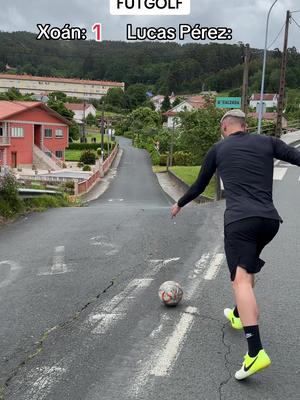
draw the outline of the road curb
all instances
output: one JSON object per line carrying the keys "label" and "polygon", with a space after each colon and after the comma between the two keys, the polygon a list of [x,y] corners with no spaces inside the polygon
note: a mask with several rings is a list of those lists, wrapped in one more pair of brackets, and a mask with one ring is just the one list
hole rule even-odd
{"label": "road curb", "polygon": [[[183,190],[186,192],[186,191],[191,187],[173,172],[169,170],[169,171],[164,172],[167,173],[170,178],[171,179]],[[193,200],[199,204],[216,201],[215,200],[205,196],[201,195],[195,199]]]}

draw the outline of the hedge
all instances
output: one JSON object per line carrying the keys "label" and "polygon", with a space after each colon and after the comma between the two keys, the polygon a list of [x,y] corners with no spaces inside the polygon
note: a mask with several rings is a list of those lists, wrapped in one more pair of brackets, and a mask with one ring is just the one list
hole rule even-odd
{"label": "hedge", "polygon": [[[80,151],[89,150],[93,150],[97,151],[98,148],[101,147],[101,144],[97,143],[69,143],[68,149],[71,150],[82,150]],[[115,142],[111,142],[110,145],[110,150],[111,152],[114,148],[116,144]],[[104,150],[108,151],[108,143],[104,143]]]}

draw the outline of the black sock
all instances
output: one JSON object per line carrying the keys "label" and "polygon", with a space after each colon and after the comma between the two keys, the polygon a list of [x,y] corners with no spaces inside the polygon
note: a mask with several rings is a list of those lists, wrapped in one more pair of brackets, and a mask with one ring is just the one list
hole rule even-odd
{"label": "black sock", "polygon": [[259,325],[254,325],[256,326],[250,326],[244,327],[244,330],[245,334],[248,344],[248,353],[250,357],[255,357],[263,347],[262,346],[260,338],[259,329]]}
{"label": "black sock", "polygon": [[239,318],[239,315],[238,310],[236,305],[233,311],[234,316],[237,318]]}

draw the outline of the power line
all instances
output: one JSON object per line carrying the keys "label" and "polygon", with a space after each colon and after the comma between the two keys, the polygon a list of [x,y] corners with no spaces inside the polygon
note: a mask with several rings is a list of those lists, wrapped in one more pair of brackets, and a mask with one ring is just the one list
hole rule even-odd
{"label": "power line", "polygon": [[285,27],[285,21],[281,29],[276,37],[272,43],[268,46],[268,50],[270,49],[277,40],[281,34],[283,30]]}
{"label": "power line", "polygon": [[300,28],[300,24],[292,17],[292,19],[299,28]]}

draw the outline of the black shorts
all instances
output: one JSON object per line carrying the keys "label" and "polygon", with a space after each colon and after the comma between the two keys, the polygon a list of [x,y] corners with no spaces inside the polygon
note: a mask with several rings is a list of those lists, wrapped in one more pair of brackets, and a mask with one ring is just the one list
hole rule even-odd
{"label": "black shorts", "polygon": [[234,281],[236,273],[236,268],[239,266],[247,270],[247,272],[253,274],[259,272],[265,263],[259,257],[263,249],[275,236],[279,230],[280,222],[279,220],[257,217],[249,217],[251,218],[242,219],[225,226],[224,233],[225,251],[228,265],[230,272],[231,280]]}

